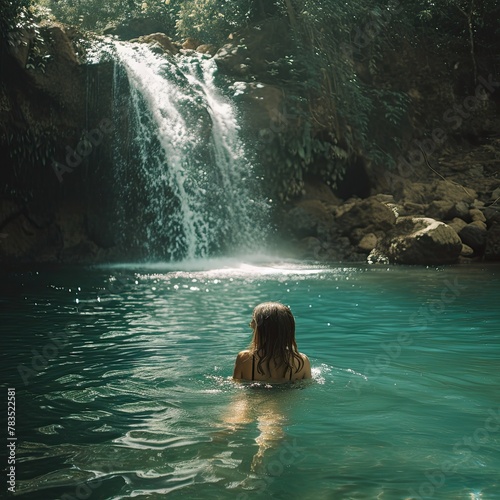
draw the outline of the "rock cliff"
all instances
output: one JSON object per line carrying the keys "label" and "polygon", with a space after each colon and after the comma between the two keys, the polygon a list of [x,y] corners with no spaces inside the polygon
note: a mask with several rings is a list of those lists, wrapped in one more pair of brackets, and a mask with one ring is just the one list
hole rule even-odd
{"label": "rock cliff", "polygon": [[[426,96],[423,83],[413,80],[406,91],[415,104],[403,153],[396,160],[396,168],[371,161],[360,152],[345,153],[335,141],[339,160],[349,162],[350,168],[342,181],[331,182],[320,175],[304,178],[291,199],[275,201],[274,220],[278,235],[293,257],[335,261],[386,261],[409,264],[432,264],[462,262],[480,259],[496,260],[500,259],[500,138],[498,85],[492,77],[484,77],[466,128],[455,127],[456,123],[424,129],[424,123],[417,123],[426,105],[433,106],[434,96]],[[95,64],[84,57],[90,45],[81,33],[57,23],[42,26],[43,51],[31,32],[22,32],[15,47],[1,49],[2,81],[0,88],[0,161],[4,167],[0,176],[5,189],[0,196],[0,261],[23,261],[92,262],[130,257],[130,249],[118,249],[112,221],[113,201],[109,195],[113,180],[110,170],[113,155],[111,138],[114,128],[127,126],[113,122],[112,105],[113,66],[111,62]],[[161,53],[175,54],[196,51],[212,56],[226,79],[227,93],[238,101],[245,131],[257,155],[283,142],[301,123],[297,116],[288,116],[284,104],[286,93],[275,74],[271,63],[285,57],[286,26],[279,25],[268,31],[251,29],[231,37],[219,48],[191,38],[176,44],[165,34],[135,30],[133,43],[148,43]],[[448,92],[447,110],[466,104],[467,96]],[[272,163],[262,162],[262,177],[281,183],[290,182],[285,178],[275,180]],[[298,168],[307,153],[298,145],[295,158],[287,158],[291,168]],[[273,186],[266,185],[270,198],[276,190]],[[401,60],[395,66],[408,70]],[[452,89],[454,82],[440,82]]]}

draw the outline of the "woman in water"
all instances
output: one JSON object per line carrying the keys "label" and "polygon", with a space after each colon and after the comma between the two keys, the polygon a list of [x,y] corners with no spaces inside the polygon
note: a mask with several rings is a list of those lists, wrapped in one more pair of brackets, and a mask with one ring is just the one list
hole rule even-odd
{"label": "woman in water", "polygon": [[253,336],[248,350],[241,351],[237,356],[232,379],[252,381],[261,381],[271,383],[280,383],[311,378],[311,367],[308,357],[298,351],[295,339],[295,320],[290,308],[278,302],[266,302],[255,307],[250,325],[253,330]]}

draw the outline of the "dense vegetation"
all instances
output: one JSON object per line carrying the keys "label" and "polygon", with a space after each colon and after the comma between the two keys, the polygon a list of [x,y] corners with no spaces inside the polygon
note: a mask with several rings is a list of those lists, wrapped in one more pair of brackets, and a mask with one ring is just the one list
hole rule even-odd
{"label": "dense vegetation", "polygon": [[275,166],[276,183],[286,179],[277,190],[284,199],[298,194],[305,176],[316,176],[332,185],[342,178],[352,162],[359,156],[390,168],[402,146],[401,128],[407,119],[410,102],[406,85],[388,85],[378,79],[388,54],[398,52],[406,45],[417,46],[425,40],[425,46],[431,50],[448,54],[455,60],[465,60],[470,76],[469,89],[474,88],[481,62],[480,54],[493,54],[498,48],[500,7],[497,0],[411,0],[353,0],[346,2],[330,0],[116,0],[109,2],[98,0],[61,1],[57,0],[1,0],[2,38],[6,38],[35,16],[54,17],[63,22],[75,25],[84,30],[101,31],[111,24],[138,17],[153,18],[162,24],[164,32],[175,39],[194,37],[206,43],[222,44],[229,34],[264,23],[286,23],[288,27],[288,46],[282,58],[276,60],[268,73],[268,82],[283,87],[286,97],[285,105],[288,121],[282,129],[273,135],[271,144],[264,151],[264,161]]}

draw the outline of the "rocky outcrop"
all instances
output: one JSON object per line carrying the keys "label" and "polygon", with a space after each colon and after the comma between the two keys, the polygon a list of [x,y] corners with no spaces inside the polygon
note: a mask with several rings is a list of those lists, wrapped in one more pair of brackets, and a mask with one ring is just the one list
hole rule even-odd
{"label": "rocky outcrop", "polygon": [[495,221],[492,224],[488,230],[486,240],[486,246],[484,256],[486,260],[496,261],[500,260],[500,223]]}
{"label": "rocky outcrop", "polygon": [[[101,213],[111,210],[104,171],[111,153],[109,139],[103,142],[64,177],[64,187],[50,162],[28,172],[9,169],[9,150],[31,143],[25,150],[50,157],[63,164],[93,129],[110,117],[112,66],[81,64],[74,40],[79,36],[73,29],[52,23],[42,29],[48,48],[43,68],[26,68],[35,39],[32,32],[21,32],[21,43],[2,58],[3,79],[16,83],[0,89],[0,112],[2,132],[19,131],[24,143],[0,144],[0,162],[8,166],[1,174],[2,183],[10,185],[16,175],[23,179],[21,188],[27,193],[38,191],[38,198],[27,202],[12,198],[0,199],[0,259],[91,261],[109,257],[114,253],[115,238]],[[305,183],[302,196],[277,215],[277,223],[296,244],[298,258],[337,261],[366,261],[367,257],[405,264],[437,264],[478,259],[496,260],[500,259],[500,234],[498,158],[480,164],[467,155],[454,165],[434,176],[425,167],[408,177],[387,174],[383,168],[367,168],[367,190],[341,193],[348,199],[340,200],[325,183],[309,179]],[[287,24],[271,22],[231,35],[222,47],[204,44],[200,39],[188,38],[181,45],[160,32],[163,27],[155,19],[135,18],[109,28],[107,32],[121,38],[152,45],[155,51],[170,54],[199,52],[213,56],[227,83],[227,90],[239,103],[245,123],[245,136],[257,154],[267,149],[275,138],[301,125],[300,115],[285,112],[285,83],[294,65],[282,63],[288,54],[290,33]],[[500,142],[489,146],[492,152],[498,151]],[[297,164],[291,164],[290,168],[300,168],[301,159],[297,157]],[[385,181],[376,183],[376,174]],[[446,158],[442,165],[452,165]]]}
{"label": "rocky outcrop", "polygon": [[390,230],[393,226],[396,220],[396,216],[393,210],[385,203],[380,201],[380,197],[371,197],[366,199],[347,203],[337,209],[336,218],[336,224],[343,235],[350,235],[354,243],[358,243],[364,236],[371,233],[377,235],[377,233],[381,235]]}
{"label": "rocky outcrop", "polygon": [[183,49],[192,50],[196,50],[198,46],[202,45],[201,41],[197,39],[192,37],[188,37],[183,41],[182,46]]}
{"label": "rocky outcrop", "polygon": [[498,260],[500,249],[500,211],[496,206],[494,194],[486,192],[482,198],[490,201],[482,201],[474,188],[462,186],[455,182],[437,180],[428,183],[406,181],[405,185],[395,196],[391,194],[379,194],[364,199],[352,198],[342,202],[332,194],[324,196],[328,189],[324,184],[322,190],[306,188],[304,195],[287,213],[287,226],[290,232],[298,241],[298,256],[323,260],[335,259],[349,261],[387,262],[406,264],[429,265],[448,264],[475,259]]}
{"label": "rocky outcrop", "polygon": [[250,60],[248,50],[246,46],[231,43],[227,43],[215,53],[214,58],[219,66],[228,73],[231,73],[238,76],[249,75],[251,68],[248,63]]}
{"label": "rocky outcrop", "polygon": [[245,116],[246,127],[249,135],[255,142],[255,146],[258,150],[265,149],[279,132],[283,130],[287,118],[284,114],[283,105],[283,92],[278,87],[258,82],[249,82],[237,81],[232,86],[234,97]]}
{"label": "rocky outcrop", "polygon": [[174,55],[178,53],[179,51],[178,47],[172,42],[168,36],[163,33],[154,33],[152,34],[146,35],[136,38],[130,40],[130,42],[145,43],[149,44],[154,47],[158,47],[160,50],[160,52],[167,53]]}
{"label": "rocky outcrop", "polygon": [[326,204],[319,200],[303,200],[295,207],[289,211],[285,219],[285,223],[290,227],[299,238],[315,237],[321,240],[327,240],[333,224],[334,218],[330,208]]}
{"label": "rocky outcrop", "polygon": [[111,24],[104,29],[103,33],[107,35],[113,35],[123,40],[128,40],[155,33],[162,32],[164,29],[164,23],[160,20],[153,17],[142,16],[136,17],[128,18],[121,22],[113,24]]}
{"label": "rocky outcrop", "polygon": [[369,260],[374,261],[387,258],[391,262],[401,264],[429,265],[452,264],[457,262],[462,250],[462,243],[456,232],[448,225],[430,218],[414,217],[398,217],[394,227],[379,243],[370,255]]}
{"label": "rocky outcrop", "polygon": [[88,232],[86,211],[84,207],[69,203],[56,208],[54,212],[44,212],[31,210],[27,207],[17,206],[13,203],[4,201],[0,208],[0,217],[4,217],[8,212],[13,214],[6,220],[0,220],[2,238],[0,240],[0,261],[8,261],[53,262],[59,261],[70,262],[92,262],[105,255],[105,251],[89,238]]}
{"label": "rocky outcrop", "polygon": [[219,67],[226,73],[237,77],[242,76],[247,76],[252,80],[267,82],[277,76],[287,78],[287,72],[293,69],[289,66],[278,63],[289,54],[290,40],[290,32],[286,21],[279,21],[275,19],[270,19],[257,27],[249,28],[237,34],[231,34],[226,42],[217,52],[214,57]]}
{"label": "rocky outcrop", "polygon": [[111,179],[105,175],[111,154],[111,140],[113,127],[111,105],[113,70],[111,63],[87,64],[81,62],[77,41],[82,36],[73,29],[53,22],[40,28],[40,37],[37,41],[27,32],[23,32],[19,50],[1,51],[3,84],[0,88],[0,164],[0,183],[9,188],[4,190],[0,199],[0,261],[54,261],[62,259],[93,261],[102,249],[93,240],[104,242],[112,233],[108,223],[94,224],[92,236],[89,230],[91,221],[103,220],[102,212],[110,209],[109,190]]}
{"label": "rocky outcrop", "polygon": [[217,47],[215,45],[211,44],[202,44],[197,46],[195,50],[200,53],[207,54],[213,56],[215,55],[217,51]]}
{"label": "rocky outcrop", "polygon": [[476,255],[483,255],[486,246],[487,234],[487,228],[485,222],[475,221],[465,225],[458,233],[461,239],[464,244],[471,248]]}

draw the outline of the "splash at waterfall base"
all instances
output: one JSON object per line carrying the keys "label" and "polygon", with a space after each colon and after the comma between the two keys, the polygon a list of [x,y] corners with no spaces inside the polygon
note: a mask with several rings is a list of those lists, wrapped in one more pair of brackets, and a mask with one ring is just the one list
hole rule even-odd
{"label": "splash at waterfall base", "polygon": [[[365,163],[357,180],[369,186],[363,193],[349,188],[341,193],[332,191],[321,179],[305,178],[302,194],[287,203],[274,202],[270,211],[267,189],[271,187],[254,156],[263,149],[261,142],[242,141],[238,134],[240,117],[228,100],[241,86],[229,91],[235,81],[249,79],[248,73],[260,65],[247,66],[235,40],[217,51],[211,48],[203,56],[177,46],[184,62],[175,68],[172,62],[180,59],[156,46],[158,37],[151,38],[149,50],[138,43],[123,42],[121,64],[110,60],[89,63],[77,60],[70,30],[60,24],[43,28],[59,41],[45,75],[26,70],[18,55],[4,54],[20,83],[15,98],[31,110],[28,126],[34,130],[42,124],[57,128],[51,159],[45,167],[22,174],[31,181],[27,201],[3,194],[0,206],[0,230],[5,236],[0,242],[0,258],[4,261],[67,262],[98,262],[131,259],[180,259],[228,253],[234,248],[243,249],[247,241],[257,241],[260,249],[289,257],[340,262],[387,258],[399,217],[425,218],[446,223],[452,250],[441,244],[437,260],[418,258],[408,261],[389,255],[391,261],[407,263],[438,263],[500,258],[500,218],[497,207],[499,195],[494,141],[474,150],[461,149],[449,155],[449,167],[440,171],[446,181],[417,168],[409,175],[393,175]],[[238,97],[254,136],[261,131],[279,134],[287,132],[276,119],[284,114],[278,86],[247,81],[245,94]],[[166,82],[162,71],[171,75],[181,97],[178,110],[167,108],[159,90]],[[82,141],[86,131],[98,128],[104,117],[112,117],[113,132],[104,134],[100,141]],[[194,121],[179,134],[169,135],[184,114]],[[149,77],[135,66],[134,57],[151,61]],[[53,164],[65,167],[55,176]],[[271,211],[271,230],[264,220]],[[241,212],[238,201],[250,202]],[[6,168],[7,185],[14,184]],[[81,160],[69,155],[69,147]],[[482,168],[465,168],[480,163]],[[235,193],[232,186],[244,189]]]}

